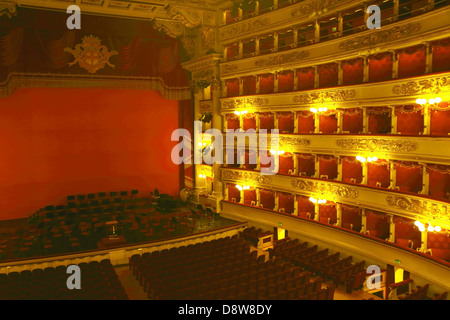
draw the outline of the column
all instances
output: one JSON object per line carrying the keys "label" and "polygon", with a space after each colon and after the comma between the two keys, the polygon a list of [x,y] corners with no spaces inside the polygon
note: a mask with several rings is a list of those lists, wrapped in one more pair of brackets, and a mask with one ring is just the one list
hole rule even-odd
{"label": "column", "polygon": [[366,185],[368,184],[368,164],[367,162],[363,162],[362,165],[362,179],[361,184]]}
{"label": "column", "polygon": [[337,221],[336,226],[341,227],[342,225],[342,208],[340,203],[336,203],[336,205]]}
{"label": "column", "polygon": [[[214,85],[211,87],[211,91],[213,103],[213,119],[212,117],[211,127],[216,129],[221,130],[225,122],[220,112],[220,97],[221,91],[219,85]],[[223,190],[222,192],[223,185],[221,179],[221,168],[222,164],[220,163],[214,162],[212,166],[213,176],[213,195],[216,199],[220,200],[223,196]],[[221,207],[218,203],[216,206],[216,210],[220,213],[220,207]],[[219,71],[218,66],[216,67],[217,75]],[[213,151],[216,153],[217,151]]]}
{"label": "column", "polygon": [[361,226],[361,230],[360,232],[364,234],[366,233],[367,229],[367,222],[366,209],[364,208],[362,208],[361,215],[361,221],[362,225]]}
{"label": "column", "polygon": [[395,106],[391,106],[391,132],[392,134],[396,134],[398,133],[397,128],[397,117],[396,110]]}
{"label": "column", "polygon": [[421,163],[423,170],[423,184],[422,189],[420,192],[420,194],[427,195],[429,195],[429,175],[426,163]]}
{"label": "column", "polygon": [[293,211],[292,215],[297,216],[298,216],[298,202],[296,196],[294,196],[294,213]]}
{"label": "column", "polygon": [[260,76],[258,75],[256,75],[256,94],[259,94],[260,92]]}
{"label": "column", "polygon": [[390,232],[389,237],[389,242],[395,243],[395,228],[394,217],[391,213],[389,216],[390,220],[389,221],[389,228]]}
{"label": "column", "polygon": [[240,204],[244,204],[244,190],[240,190],[240,203],[239,201]]}
{"label": "column", "polygon": [[294,91],[297,91],[299,87],[299,82],[297,81],[299,81],[297,72],[298,72],[296,68],[294,71]]}
{"label": "column", "polygon": [[315,221],[319,221],[319,218],[320,206],[317,202],[315,205],[315,215],[314,219]]}
{"label": "column", "polygon": [[368,122],[369,118],[367,112],[367,108],[365,107],[363,107],[363,134],[368,134],[369,130],[369,126]]}
{"label": "column", "polygon": [[422,232],[421,233],[421,246],[419,250],[421,251],[419,252],[426,253],[427,249],[428,249],[427,246],[427,233],[428,231],[426,230]]}
{"label": "column", "polygon": [[318,134],[319,132],[320,134],[320,115],[317,113],[315,113],[314,116],[314,124],[315,128],[314,133]]}
{"label": "column", "polygon": [[260,4],[259,1],[256,1],[255,8],[255,15],[259,15],[259,8]]}
{"label": "column", "polygon": [[392,52],[393,62],[392,79],[397,79],[398,77],[398,55],[396,51],[394,50],[390,51]]}
{"label": "column", "polygon": [[244,84],[242,76],[240,79],[239,77],[239,95],[242,96],[244,91],[243,84]]}
{"label": "column", "polygon": [[222,82],[222,97],[227,97],[227,89],[226,82],[224,79]]}
{"label": "column", "polygon": [[424,130],[423,135],[430,135],[431,133],[431,117],[430,110],[429,106],[426,106],[423,108],[424,112]]}
{"label": "column", "polygon": [[365,83],[369,81],[369,63],[368,58],[366,55],[363,59],[364,66],[363,67],[363,82]]}
{"label": "column", "polygon": [[299,174],[298,165],[298,157],[296,153],[293,153],[294,170],[294,171],[295,172],[292,174],[297,175]]}
{"label": "column", "polygon": [[297,111],[293,111],[294,119],[294,133],[297,133],[298,135],[298,118]]}
{"label": "column", "polygon": [[229,47],[225,46],[224,51],[224,58],[226,62],[227,60],[227,58],[228,48]]}
{"label": "column", "polygon": [[256,125],[256,132],[259,132],[260,128],[260,118],[259,113],[255,113]]}
{"label": "column", "polygon": [[275,72],[273,73],[274,77],[274,92],[277,93],[279,89],[278,78],[278,72]]}
{"label": "column", "polygon": [[394,1],[393,8],[393,21],[398,21],[399,17],[399,0],[394,0],[393,3]]}
{"label": "column", "polygon": [[343,173],[343,164],[341,156],[338,156],[338,163],[337,176],[336,181],[342,181]]}
{"label": "column", "polygon": [[315,20],[315,38],[314,42],[316,43],[320,42],[320,24],[318,20]]}
{"label": "column", "polygon": [[425,74],[432,73],[433,67],[433,63],[432,65],[433,59],[433,52],[432,47],[429,42],[427,42],[425,43],[426,47],[425,49],[426,59],[426,67]]}
{"label": "column", "polygon": [[389,189],[396,189],[396,174],[395,161],[391,160],[389,161],[390,179],[390,184]]}
{"label": "column", "polygon": [[314,66],[315,72],[315,83],[314,87],[315,89],[319,88],[319,79],[318,66]]}
{"label": "column", "polygon": [[273,8],[274,10],[278,9],[278,0],[274,0],[273,3],[274,3]]}
{"label": "column", "polygon": [[315,171],[314,176],[315,178],[319,178],[320,176],[320,164],[319,160],[318,155],[315,155]]}
{"label": "column", "polygon": [[339,61],[337,62],[338,66],[338,85],[343,85],[343,74],[342,61]]}
{"label": "column", "polygon": [[274,40],[274,52],[277,52],[278,50],[278,33],[276,32],[275,31],[273,36]]}
{"label": "column", "polygon": [[341,37],[343,36],[343,16],[342,12],[338,12],[338,36]]}
{"label": "column", "polygon": [[256,206],[259,207],[260,207],[260,189],[258,188],[256,188]]}
{"label": "column", "polygon": [[337,133],[340,134],[343,132],[343,115],[341,110],[339,109],[338,108],[337,115]]}
{"label": "column", "polygon": [[277,114],[278,113],[274,112],[274,129],[279,129],[278,119]]}
{"label": "column", "polygon": [[230,201],[229,196],[228,187],[228,183],[225,183],[224,186],[225,187],[224,194],[224,198],[226,201]]}
{"label": "column", "polygon": [[276,190],[274,193],[275,200],[274,211],[278,211],[279,207],[279,202],[278,193]]}
{"label": "column", "polygon": [[295,47],[298,47],[298,29],[296,28],[295,27],[293,32],[294,36],[294,41]]}
{"label": "column", "polygon": [[257,37],[255,39],[255,54],[258,55],[260,54],[260,39],[261,38]]}
{"label": "column", "polygon": [[241,41],[239,41],[239,59],[242,59],[243,57],[243,42]]}

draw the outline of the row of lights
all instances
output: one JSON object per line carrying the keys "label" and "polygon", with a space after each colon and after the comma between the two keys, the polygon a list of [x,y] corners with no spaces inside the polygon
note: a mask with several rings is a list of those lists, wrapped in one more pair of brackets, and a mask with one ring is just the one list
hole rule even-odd
{"label": "row of lights", "polygon": [[375,162],[379,159],[376,157],[377,156],[371,157],[370,156],[366,158],[361,156],[357,156],[356,159],[357,160],[363,163],[367,162],[372,163],[370,162]]}
{"label": "row of lights", "polygon": [[285,150],[280,150],[276,151],[272,149],[271,148],[270,153],[273,155],[277,154],[280,155],[285,154]]}
{"label": "row of lights", "polygon": [[425,225],[419,221],[415,221],[415,226],[417,226],[421,232],[428,230],[430,232],[434,232],[432,231],[440,232],[442,227],[438,226],[433,227],[430,222],[427,228],[425,228]]}
{"label": "row of lights", "polygon": [[436,98],[427,100],[428,99],[424,99],[420,98],[416,100],[416,103],[423,106],[428,104],[431,105],[439,104],[439,103],[443,100],[439,97]]}
{"label": "row of lights", "polygon": [[235,111],[234,113],[239,116],[240,115],[244,115],[248,113],[248,110],[245,110],[241,111]]}
{"label": "row of lights", "polygon": [[326,112],[328,109],[326,107],[323,107],[319,108],[310,108],[310,111],[314,113],[319,113]]}
{"label": "row of lights", "polygon": [[310,202],[311,202],[315,204],[326,204],[327,202],[327,200],[323,199],[317,199],[313,197],[311,197],[309,198]]}
{"label": "row of lights", "polygon": [[242,185],[236,185],[236,188],[240,191],[245,190],[249,190],[250,188],[251,187],[246,185],[240,186]]}

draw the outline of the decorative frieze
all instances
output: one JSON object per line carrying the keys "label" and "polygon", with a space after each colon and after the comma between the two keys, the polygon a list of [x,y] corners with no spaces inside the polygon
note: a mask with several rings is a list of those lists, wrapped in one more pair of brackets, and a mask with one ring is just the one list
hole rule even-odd
{"label": "decorative frieze", "polygon": [[280,136],[279,139],[279,143],[280,147],[286,147],[293,146],[291,147],[302,146],[308,146],[311,144],[311,140],[310,139],[300,138],[288,137],[284,136]]}
{"label": "decorative frieze", "polygon": [[397,95],[412,95],[429,93],[433,93],[437,94],[443,91],[450,91],[450,77],[437,77],[439,78],[423,79],[424,80],[409,81],[405,83],[393,86],[392,92]]}
{"label": "decorative frieze", "polygon": [[9,16],[7,17],[11,18],[17,14],[17,6],[15,2],[16,1],[11,1],[4,0],[0,1],[0,17],[4,15]]}
{"label": "decorative frieze", "polygon": [[439,222],[448,223],[450,220],[449,211],[450,213],[450,205],[434,202],[427,200],[416,199],[410,198],[403,196],[391,195],[386,196],[386,201],[389,206],[397,208],[419,215],[423,216],[425,218],[430,218],[439,220]]}
{"label": "decorative frieze", "polygon": [[263,184],[268,184],[272,183],[272,177],[268,175],[263,175],[259,173],[254,172],[238,171],[227,170],[223,170],[222,174],[222,178],[223,180],[244,181],[250,181]]}
{"label": "decorative frieze", "polygon": [[301,104],[321,103],[326,102],[336,102],[352,100],[356,97],[356,91],[352,89],[348,90],[342,90],[321,90],[294,96],[293,99],[294,103]]}
{"label": "decorative frieze", "polygon": [[401,139],[392,140],[386,139],[375,139],[369,138],[367,139],[340,139],[336,140],[336,145],[341,148],[346,149],[359,150],[378,151],[401,152],[408,152],[415,151],[418,147],[417,143],[410,141],[405,141]]}
{"label": "decorative frieze", "polygon": [[309,51],[303,50],[301,51],[295,52],[273,56],[268,58],[260,59],[255,62],[255,66],[260,67],[270,67],[279,66],[282,64],[292,63],[306,58],[309,57],[310,53]]}
{"label": "decorative frieze", "polygon": [[299,190],[308,192],[330,194],[345,198],[355,199],[359,197],[358,189],[335,184],[333,184],[326,182],[307,181],[302,179],[292,179],[291,182],[292,187]]}
{"label": "decorative frieze", "polygon": [[266,105],[270,102],[268,98],[242,98],[240,99],[232,99],[223,101],[222,106],[224,108],[238,108],[250,106],[251,107],[257,107]]}
{"label": "decorative frieze", "polygon": [[236,36],[243,33],[250,32],[263,28],[270,24],[270,20],[269,17],[261,17],[254,20],[252,19],[246,22],[239,23],[232,25],[229,26],[221,30],[220,33],[221,38],[227,38],[231,37]]}
{"label": "decorative frieze", "polygon": [[421,23],[410,23],[408,24],[391,28],[383,28],[378,31],[373,31],[366,35],[361,36],[353,37],[340,43],[339,48],[345,50],[354,50],[378,45],[384,43],[390,42],[405,38],[413,35],[419,32],[421,28]]}
{"label": "decorative frieze", "polygon": [[314,13],[317,13],[321,11],[325,12],[326,11],[332,7],[337,3],[343,1],[341,0],[312,0],[310,1],[306,1],[299,7],[298,7],[291,11],[291,16],[294,17],[299,17],[305,15],[310,15]]}

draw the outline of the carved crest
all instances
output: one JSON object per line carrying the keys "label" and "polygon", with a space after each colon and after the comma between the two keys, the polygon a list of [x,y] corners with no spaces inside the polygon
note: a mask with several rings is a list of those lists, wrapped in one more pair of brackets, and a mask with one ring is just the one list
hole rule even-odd
{"label": "carved crest", "polygon": [[106,46],[101,44],[101,40],[97,37],[92,35],[83,37],[81,44],[76,44],[75,49],[69,48],[65,48],[64,51],[72,54],[75,58],[74,62],[69,63],[69,66],[72,66],[78,63],[80,67],[84,68],[90,73],[94,74],[99,70],[104,68],[106,64],[114,69],[116,67],[109,62],[110,57],[118,54],[117,51],[110,51]]}

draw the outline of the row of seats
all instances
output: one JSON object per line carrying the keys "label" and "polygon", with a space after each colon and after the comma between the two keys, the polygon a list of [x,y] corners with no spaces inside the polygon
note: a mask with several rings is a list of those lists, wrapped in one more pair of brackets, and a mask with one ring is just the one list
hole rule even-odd
{"label": "row of seats", "polygon": [[120,281],[115,272],[110,260],[106,259],[99,262],[95,261],[88,263],[80,263],[80,279],[81,289],[75,289],[71,290],[67,288],[67,280],[72,275],[67,273],[67,266],[48,267],[44,269],[25,270],[20,272],[12,272],[8,274],[0,274],[0,300],[128,300],[128,297]]}
{"label": "row of seats", "polygon": [[239,233],[239,237],[241,237],[248,241],[256,248],[260,238],[268,235],[272,232],[264,231],[260,228],[258,228],[258,229],[253,226],[245,229]]}
{"label": "row of seats", "polygon": [[279,257],[318,275],[327,280],[332,280],[336,286],[343,284],[347,286],[348,291],[359,289],[363,285],[365,278],[365,260],[355,264],[352,263],[352,255],[345,258],[340,258],[340,252],[330,254],[328,248],[319,250],[317,245],[308,247],[307,241],[302,243],[297,239],[291,240],[289,237],[275,243],[274,248],[269,250],[269,257]]}
{"label": "row of seats", "polygon": [[309,299],[333,299],[334,293],[334,286],[323,289],[321,279],[312,280],[310,272],[302,273],[300,268],[296,268],[291,264],[276,260],[265,261],[265,256],[257,256],[257,251],[251,251],[249,242],[242,238],[234,236],[173,249],[135,255],[130,258],[130,269],[151,299],[224,299],[228,300],[243,299],[300,299],[304,300]]}

